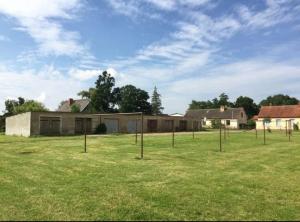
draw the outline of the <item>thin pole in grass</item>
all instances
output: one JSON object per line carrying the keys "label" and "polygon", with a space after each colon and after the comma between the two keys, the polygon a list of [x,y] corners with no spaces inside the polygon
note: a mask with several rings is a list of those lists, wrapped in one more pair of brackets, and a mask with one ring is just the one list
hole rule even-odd
{"label": "thin pole in grass", "polygon": [[224,123],[224,142],[226,139],[226,120]]}
{"label": "thin pole in grass", "polygon": [[175,121],[173,118],[172,123],[172,146],[174,149],[175,139]]}
{"label": "thin pole in grass", "polygon": [[194,120],[192,125],[193,135],[193,140],[195,136],[194,134],[195,132],[194,133],[195,129],[194,122],[195,124]]}
{"label": "thin pole in grass", "polygon": [[86,154],[87,150],[87,146],[86,148],[87,141],[86,128],[86,118],[83,120],[85,120],[84,123],[85,127],[84,125],[84,151]]}
{"label": "thin pole in grass", "polygon": [[220,131],[219,140],[220,152],[222,152],[222,124],[220,119]]}
{"label": "thin pole in grass", "polygon": [[138,126],[138,119],[136,119],[135,130],[135,144],[137,144],[138,136],[138,128],[137,130]]}
{"label": "thin pole in grass", "polygon": [[291,140],[291,120],[289,120],[289,125],[288,123],[289,128],[288,132],[289,138],[289,143]]}
{"label": "thin pole in grass", "polygon": [[144,132],[143,133],[144,129],[143,124],[144,120],[143,122],[144,116],[142,111],[141,116],[141,159],[143,159],[144,153],[143,154],[144,150],[144,143],[143,138],[144,134],[143,136]]}
{"label": "thin pole in grass", "polygon": [[258,137],[258,135],[257,128],[255,128],[256,140]]}
{"label": "thin pole in grass", "polygon": [[265,119],[263,122],[264,136],[264,145],[266,145],[266,138],[265,125]]}
{"label": "thin pole in grass", "polygon": [[287,128],[288,124],[288,120],[284,121],[286,122],[285,133],[286,131],[286,137],[288,134],[288,129]]}

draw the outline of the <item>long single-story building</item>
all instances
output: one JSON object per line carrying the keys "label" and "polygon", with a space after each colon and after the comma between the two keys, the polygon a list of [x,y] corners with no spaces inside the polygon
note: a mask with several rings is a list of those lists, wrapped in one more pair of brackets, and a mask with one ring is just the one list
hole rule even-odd
{"label": "long single-story building", "polygon": [[265,122],[265,127],[268,129],[278,130],[282,130],[287,128],[292,130],[294,129],[294,125],[296,125],[300,128],[300,105],[283,105],[281,106],[262,106],[258,115],[256,122],[256,128],[259,129],[263,129],[264,127],[264,120]]}
{"label": "long single-story building", "polygon": [[199,120],[204,128],[209,128],[213,127],[213,121],[220,121],[221,119],[222,124],[225,124],[227,128],[235,129],[239,129],[241,123],[242,124],[246,124],[247,122],[247,116],[245,111],[244,108],[227,108],[223,106],[222,106],[218,109],[200,109],[188,110],[186,113],[185,117],[187,118],[191,118]]}
{"label": "long single-story building", "polygon": [[[69,135],[82,134],[86,131],[89,134],[93,134],[96,128],[100,123],[104,123],[107,129],[107,133],[133,133],[137,130],[139,133],[141,129],[141,115],[137,114],[136,115],[128,114],[99,114],[63,112],[27,112],[6,118],[6,135],[34,136],[35,135]],[[174,131],[187,131],[198,130],[201,128],[201,124],[200,120],[188,117],[184,117],[163,115],[151,116],[153,115],[144,115],[143,128],[145,133],[158,132],[171,132],[173,129],[173,120],[174,122]]]}

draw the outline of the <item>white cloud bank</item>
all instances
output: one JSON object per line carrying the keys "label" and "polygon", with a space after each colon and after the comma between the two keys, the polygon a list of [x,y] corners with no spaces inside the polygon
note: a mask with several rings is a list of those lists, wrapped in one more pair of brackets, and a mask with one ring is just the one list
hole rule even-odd
{"label": "white cloud bank", "polygon": [[59,72],[52,67],[45,67],[41,70],[37,72],[33,70],[25,70],[20,72],[16,72],[2,66],[0,69],[0,114],[4,109],[4,101],[9,98],[16,98],[20,96],[26,99],[35,99],[39,101],[44,103],[47,107],[53,110],[58,109],[59,102],[67,98],[72,97],[76,97],[77,93],[81,90],[88,87],[81,82],[64,76]]}
{"label": "white cloud bank", "polygon": [[21,0],[0,0],[0,14],[4,14],[10,18],[15,19],[16,23],[15,29],[28,33],[35,41],[38,45],[38,51],[43,55],[50,55],[48,54],[73,56],[84,52],[85,50],[84,46],[79,43],[80,36],[77,32],[66,30],[59,21],[59,19],[72,19],[76,16],[74,14],[82,5],[79,0],[28,0],[25,1]]}

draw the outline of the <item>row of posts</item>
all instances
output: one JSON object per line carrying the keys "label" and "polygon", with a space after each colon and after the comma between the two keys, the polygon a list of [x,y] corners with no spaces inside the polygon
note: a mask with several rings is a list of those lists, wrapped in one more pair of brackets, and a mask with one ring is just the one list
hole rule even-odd
{"label": "row of posts", "polygon": [[[144,155],[144,128],[143,130],[144,115],[145,114],[141,113],[141,149],[140,158],[143,159]],[[289,141],[291,141],[291,120],[286,120],[286,125],[285,129],[286,135],[287,136],[289,137]],[[86,120],[85,118],[84,127],[84,151],[86,154],[87,150],[87,125]],[[219,149],[221,153],[223,151],[222,142],[222,122],[220,119],[219,136]],[[172,145],[173,149],[175,145],[175,126],[174,124],[175,120],[173,120],[172,123]],[[266,145],[266,122],[264,119],[263,124],[263,133],[264,145]],[[224,132],[223,137],[224,135],[224,142],[229,136],[229,128],[226,128],[226,123],[224,123]],[[138,119],[136,120],[135,131],[135,144],[137,144],[138,140]],[[193,125],[192,130],[193,128],[192,136],[194,140],[195,137],[195,131],[194,122],[193,120]],[[256,128],[255,130],[256,140],[258,137],[258,132]]]}

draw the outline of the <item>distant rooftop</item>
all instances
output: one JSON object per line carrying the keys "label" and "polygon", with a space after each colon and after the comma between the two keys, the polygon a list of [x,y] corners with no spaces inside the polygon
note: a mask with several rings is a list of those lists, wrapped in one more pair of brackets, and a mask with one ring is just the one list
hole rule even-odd
{"label": "distant rooftop", "polygon": [[76,105],[79,107],[81,113],[82,112],[86,109],[86,107],[89,105],[90,101],[89,99],[83,99],[75,100],[71,98],[68,100],[64,101],[61,105],[57,110],[59,112],[71,112],[71,106],[75,104]]}
{"label": "distant rooftop", "polygon": [[204,118],[211,119],[239,119],[241,115],[241,112],[245,112],[243,108],[228,108],[220,107],[222,108],[210,109],[196,109],[188,110],[185,115],[185,117],[195,118],[199,118],[204,119]]}

